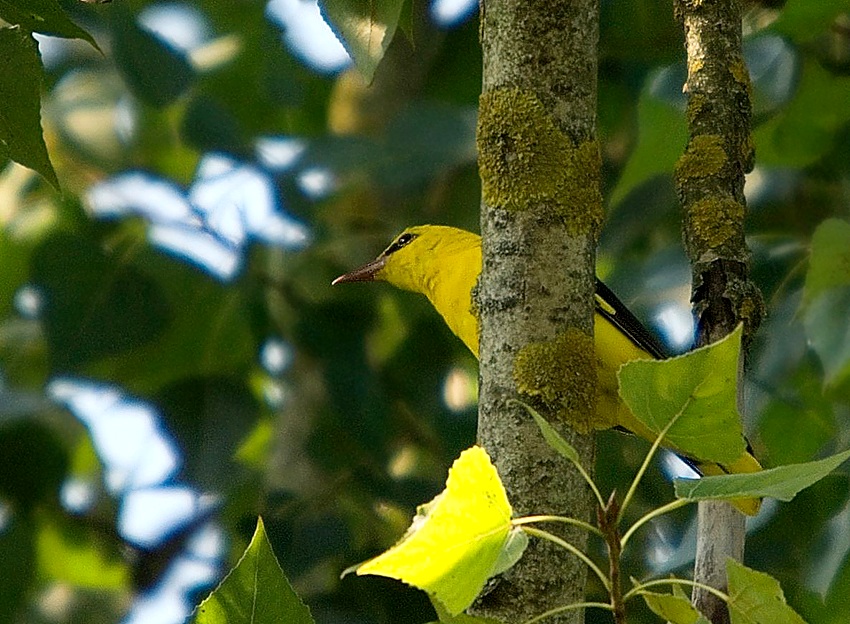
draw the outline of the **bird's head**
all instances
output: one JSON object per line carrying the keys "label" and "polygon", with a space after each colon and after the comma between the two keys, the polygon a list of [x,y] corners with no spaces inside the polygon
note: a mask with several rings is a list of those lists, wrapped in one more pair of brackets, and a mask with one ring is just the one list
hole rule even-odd
{"label": "bird's head", "polygon": [[425,292],[429,282],[450,260],[452,253],[456,250],[478,244],[479,237],[463,230],[446,226],[423,225],[406,228],[392,242],[376,259],[333,280],[333,286],[340,283],[378,280],[388,282],[397,287],[418,292]]}

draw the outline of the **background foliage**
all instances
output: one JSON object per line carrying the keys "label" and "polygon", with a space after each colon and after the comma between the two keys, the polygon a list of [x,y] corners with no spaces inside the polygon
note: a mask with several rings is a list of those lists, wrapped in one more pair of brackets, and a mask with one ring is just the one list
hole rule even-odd
{"label": "background foliage", "polygon": [[[331,278],[375,255],[404,225],[434,221],[477,230],[479,190],[473,138],[481,63],[475,15],[449,27],[436,25],[421,2],[393,14],[400,28],[368,89],[355,71],[319,71],[289,45],[298,32],[262,1],[169,3],[118,0],[108,5],[61,3],[72,23],[35,22],[2,3],[0,17],[20,27],[0,29],[0,99],[20,117],[5,115],[0,135],[5,153],[45,175],[8,162],[0,179],[0,622],[177,622],[249,543],[258,513],[284,570],[319,622],[419,624],[434,618],[425,597],[390,580],[338,576],[341,570],[393,544],[418,505],[440,491],[451,461],[474,441],[476,363],[422,299],[377,285],[330,288]],[[745,22],[747,63],[752,73],[757,167],[747,180],[752,269],[770,308],[752,351],[747,428],[756,453],[767,466],[809,460],[849,446],[850,348],[847,330],[850,78],[850,2],[749,3]],[[600,254],[600,273],[634,310],[683,350],[689,271],[681,247],[678,209],[671,174],[685,141],[682,35],[669,2],[603,0],[599,111],[608,213]],[[850,525],[847,472],[838,472],[786,504],[768,505],[750,527],[746,564],[779,578],[790,604],[810,622],[842,622],[850,593]],[[627,571],[637,578],[686,567],[694,550],[691,508],[656,523]],[[600,435],[598,473],[605,487],[623,489],[647,448],[643,442],[607,432]],[[662,461],[641,493],[635,514],[671,497]],[[72,38],[91,33],[102,53],[84,40],[38,36],[39,55],[29,29]],[[44,146],[31,129],[40,94]]]}

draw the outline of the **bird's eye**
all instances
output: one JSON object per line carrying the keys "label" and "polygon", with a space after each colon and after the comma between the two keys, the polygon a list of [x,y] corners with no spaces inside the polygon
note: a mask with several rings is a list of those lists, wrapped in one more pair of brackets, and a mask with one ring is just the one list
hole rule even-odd
{"label": "bird's eye", "polygon": [[412,233],[406,232],[401,235],[385,250],[384,255],[388,255],[397,251],[408,244],[415,239],[417,235]]}

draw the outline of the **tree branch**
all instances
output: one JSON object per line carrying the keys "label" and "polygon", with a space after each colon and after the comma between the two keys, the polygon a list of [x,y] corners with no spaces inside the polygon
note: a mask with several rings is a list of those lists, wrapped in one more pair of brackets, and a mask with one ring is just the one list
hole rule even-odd
{"label": "tree branch", "polygon": [[[742,55],[741,8],[738,0],[677,0],[676,11],[684,26],[687,52],[688,76],[685,87],[688,97],[689,144],[676,166],[677,189],[684,212],[684,240],[691,263],[693,284],[692,299],[699,329],[699,345],[707,344],[725,336],[741,322],[745,325],[745,346],[759,324],[763,313],[763,303],[758,289],[749,279],[749,255],[744,236],[745,200],[743,190],[745,174],[753,168],[754,154],[750,132],[751,111],[749,74]],[[694,575],[696,581],[721,589],[726,587],[725,560],[730,556],[740,561],[743,555],[745,528],[743,516],[725,503],[701,503],[699,510],[700,529]],[[713,595],[696,588],[693,597],[694,605],[715,623],[728,622],[728,613],[724,604]],[[739,374],[739,408],[743,385]]]}
{"label": "tree branch", "polygon": [[[599,179],[600,163],[595,124],[597,64],[598,6],[594,0],[481,0],[481,39],[484,56],[484,74],[478,126],[479,167],[482,183],[483,270],[477,299],[481,322],[479,439],[494,459],[517,514],[560,513],[590,520],[591,498],[583,478],[545,444],[535,424],[519,406],[507,404],[522,388],[524,399],[537,398],[539,411],[578,449],[584,466],[593,466],[594,441],[564,424],[567,418],[586,430],[595,399],[595,360],[592,337],[595,247],[602,214]],[[583,601],[586,576],[585,565],[548,544],[534,541],[524,556],[477,605],[476,613],[508,622],[524,621],[557,605]],[[575,527],[558,527],[561,536],[572,544],[585,544],[586,534]],[[583,621],[582,610],[562,612],[548,621],[562,623]]]}

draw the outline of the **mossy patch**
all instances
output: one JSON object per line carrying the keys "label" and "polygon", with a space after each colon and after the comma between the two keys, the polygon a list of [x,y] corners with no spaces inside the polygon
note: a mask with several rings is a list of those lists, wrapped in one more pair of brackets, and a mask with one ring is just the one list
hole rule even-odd
{"label": "mossy patch", "polygon": [[689,207],[690,226],[688,230],[692,244],[698,250],[715,249],[734,242],[734,238],[742,231],[742,222],[744,218],[745,209],[742,204],[729,198],[723,199],[713,199],[709,198],[696,202]]}
{"label": "mossy patch", "polygon": [[570,328],[565,332],[558,335],[553,341],[527,344],[517,355],[514,361],[514,378],[518,391],[527,396],[540,398],[551,409],[556,412],[580,432],[585,433],[593,429],[594,409],[596,394],[597,361],[592,337],[575,328]]}
{"label": "mossy patch", "polygon": [[729,69],[730,73],[735,81],[743,86],[746,90],[749,99],[752,100],[752,85],[749,72],[743,58],[739,57],[729,65]]}
{"label": "mossy patch", "polygon": [[685,180],[693,178],[703,178],[718,174],[727,162],[727,156],[723,146],[722,138],[718,135],[712,134],[695,135],[689,143],[685,151],[676,164],[676,175],[680,184]]}
{"label": "mossy patch", "polygon": [[689,94],[686,113],[688,118],[689,127],[692,127],[698,117],[703,114],[704,109],[709,103],[705,95],[698,93]]}
{"label": "mossy patch", "polygon": [[546,208],[566,223],[573,234],[596,232],[603,219],[600,174],[601,163],[598,142],[590,141],[576,146],[555,123],[538,98],[530,91],[512,88],[493,90],[481,95],[477,137],[483,201],[489,206],[512,211]]}

